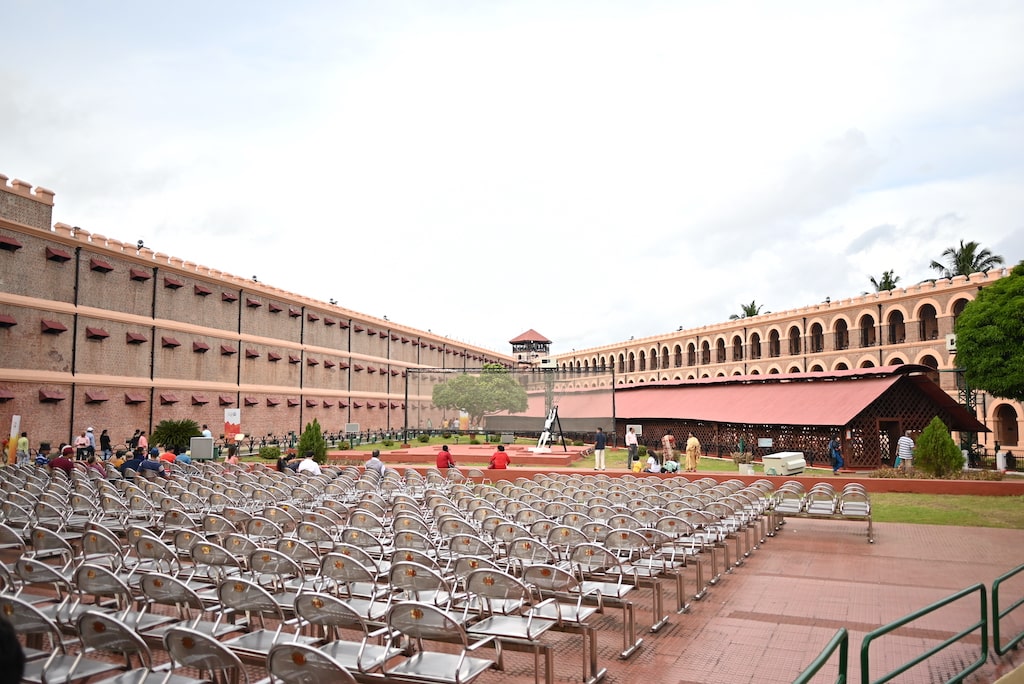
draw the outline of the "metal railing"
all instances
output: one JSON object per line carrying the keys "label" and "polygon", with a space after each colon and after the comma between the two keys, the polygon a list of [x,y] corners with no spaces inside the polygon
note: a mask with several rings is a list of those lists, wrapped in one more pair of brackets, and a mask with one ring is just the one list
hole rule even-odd
{"label": "metal railing", "polygon": [[999,600],[1000,588],[1003,583],[1024,571],[1024,564],[995,579],[992,586],[992,609],[991,613],[992,619],[993,647],[996,653],[1001,656],[1005,654],[1024,639],[1024,631],[1019,632],[1004,645],[1001,644],[1001,631],[1000,626],[1002,618],[1024,604],[1024,597],[1019,598],[1003,611],[999,610]]}
{"label": "metal railing", "polygon": [[874,641],[899,628],[954,602],[978,592],[980,603],[980,619],[952,636],[890,672],[884,674],[873,683],[887,682],[979,630],[981,643],[978,659],[947,681],[951,683],[961,682],[968,675],[984,665],[988,655],[988,609],[986,587],[982,584],[978,583],[882,627],[865,634],[861,648],[861,680],[863,684],[872,684],[870,677],[870,647]]}
{"label": "metal railing", "polygon": [[836,684],[846,684],[848,675],[849,634],[846,628],[841,628],[825,648],[807,668],[794,680],[794,684],[808,684],[813,678],[830,659],[838,649],[839,655],[838,672],[835,680]]}

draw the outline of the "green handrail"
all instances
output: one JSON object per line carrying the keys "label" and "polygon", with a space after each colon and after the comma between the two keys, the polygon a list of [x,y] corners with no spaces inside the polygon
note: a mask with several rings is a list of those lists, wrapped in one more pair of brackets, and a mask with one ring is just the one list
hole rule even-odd
{"label": "green handrail", "polygon": [[831,657],[835,651],[839,649],[839,669],[836,680],[836,684],[845,684],[848,680],[848,665],[849,635],[846,628],[840,628],[825,648],[805,670],[794,680],[794,684],[808,684]]}
{"label": "green handrail", "polygon": [[999,607],[999,590],[1001,583],[1024,571],[1024,564],[995,579],[992,586],[992,620],[993,646],[996,653],[1001,656],[1005,654],[1024,639],[1024,631],[1020,632],[1004,646],[1001,645],[1000,626],[1001,619],[1017,608],[1024,604],[1024,597],[1020,598],[1001,613]]}
{"label": "green handrail", "polygon": [[871,684],[869,651],[872,641],[934,611],[978,591],[980,602],[980,619],[960,632],[876,680],[875,684],[887,682],[976,631],[980,629],[981,645],[978,659],[957,675],[948,680],[948,684],[962,682],[965,677],[984,665],[988,656],[988,611],[986,587],[982,584],[978,583],[891,623],[866,634],[862,642],[861,651],[861,676],[862,684]]}

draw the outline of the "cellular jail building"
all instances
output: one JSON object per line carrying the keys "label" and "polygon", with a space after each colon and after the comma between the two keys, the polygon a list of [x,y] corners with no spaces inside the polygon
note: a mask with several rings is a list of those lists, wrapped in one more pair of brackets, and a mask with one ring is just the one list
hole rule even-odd
{"label": "cellular jail building", "polygon": [[[241,432],[261,436],[298,432],[314,418],[330,433],[356,423],[362,431],[438,427],[449,417],[431,403],[431,385],[422,369],[474,369],[490,363],[522,368],[524,358],[474,346],[302,296],[52,220],[54,192],[0,174],[0,424],[6,428],[17,414],[33,445],[67,441],[88,426],[110,429],[115,445],[136,429],[150,430],[162,420],[189,418],[213,427],[223,425],[225,408],[241,411]],[[561,389],[637,391],[643,383],[705,384],[747,377],[823,374],[914,364],[925,367],[926,375],[958,404],[966,404],[988,431],[977,434],[982,449],[1016,449],[1023,406],[965,388],[957,370],[953,332],[956,317],[983,286],[1007,275],[1003,269],[735,320],[550,357],[531,354],[526,364],[556,375]],[[880,430],[899,418],[878,414]]]}
{"label": "cellular jail building", "polygon": [[225,409],[240,409],[242,434],[282,437],[316,419],[325,431],[342,432],[349,423],[363,431],[442,423],[445,413],[432,407],[430,386],[421,385],[426,395],[406,396],[407,369],[479,367],[487,363],[511,364],[511,357],[321,302],[61,223],[51,224],[54,192],[0,174],[0,420],[5,438],[13,416],[18,414],[34,448],[41,442],[60,443],[90,427],[110,430],[113,444],[120,444],[136,429],[150,430],[162,420],[187,418],[211,425],[216,437],[224,423]]}

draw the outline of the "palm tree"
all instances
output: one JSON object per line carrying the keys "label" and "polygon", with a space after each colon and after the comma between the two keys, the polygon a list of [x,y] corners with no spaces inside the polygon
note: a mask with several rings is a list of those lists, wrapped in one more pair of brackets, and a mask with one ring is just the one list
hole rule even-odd
{"label": "palm tree", "polygon": [[973,273],[984,272],[1004,263],[1004,258],[999,255],[994,255],[987,248],[979,251],[980,243],[973,241],[965,242],[961,239],[959,248],[950,247],[943,251],[941,256],[946,260],[946,264],[935,261],[931,262],[930,267],[940,272],[942,278],[951,278],[959,275],[968,276]]}
{"label": "palm tree", "polygon": [[901,277],[894,275],[892,270],[888,270],[883,272],[881,279],[877,280],[873,276],[869,278],[876,292],[895,290]]}
{"label": "palm tree", "polygon": [[[734,320],[742,318],[753,317],[759,315],[764,305],[757,305],[755,300],[752,300],[750,304],[741,304],[741,314],[736,314],[730,315],[729,319]],[[771,312],[763,312],[767,314]]]}

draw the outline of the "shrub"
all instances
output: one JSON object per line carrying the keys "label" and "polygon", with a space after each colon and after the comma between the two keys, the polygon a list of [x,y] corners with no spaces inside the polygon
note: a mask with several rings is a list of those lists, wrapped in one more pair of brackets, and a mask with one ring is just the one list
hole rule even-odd
{"label": "shrub", "polygon": [[442,438],[446,440],[451,438],[451,433],[446,430],[442,432]]}
{"label": "shrub", "polygon": [[469,444],[472,445],[476,445],[480,444],[480,442],[478,438],[474,436],[469,439]]}
{"label": "shrub", "polygon": [[953,440],[944,423],[936,416],[922,432],[917,441],[914,452],[913,464],[915,468],[938,477],[944,477],[962,471],[964,462],[963,454]]}
{"label": "shrub", "polygon": [[343,441],[338,443],[337,448],[340,450],[347,450],[351,449],[351,444],[347,441]]}
{"label": "shrub", "polygon": [[430,440],[430,436],[427,434],[420,434],[417,438],[420,443],[428,443]]}
{"label": "shrub", "polygon": [[281,457],[281,449],[277,446],[265,446],[260,448],[259,453],[260,458],[268,460],[273,460],[275,461]]}
{"label": "shrub", "polygon": [[182,420],[162,420],[153,431],[149,439],[151,445],[159,445],[175,447],[184,450],[189,449],[191,438],[201,436],[200,428],[197,422],[189,419]]}
{"label": "shrub", "polygon": [[327,447],[319,421],[315,418],[312,422],[307,424],[299,440],[297,447],[298,455],[303,458],[308,451],[312,451],[314,460],[321,465],[326,463],[326,455]]}
{"label": "shrub", "polygon": [[648,454],[648,448],[643,445],[639,445],[638,448],[637,453],[640,458],[645,458]]}
{"label": "shrub", "polygon": [[385,447],[390,447],[394,444],[393,440],[389,439],[385,439],[380,443]]}
{"label": "shrub", "polygon": [[572,441],[573,446],[584,446],[584,444],[583,440],[581,440],[577,439]]}

